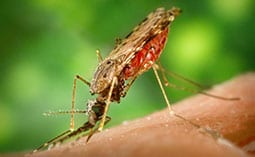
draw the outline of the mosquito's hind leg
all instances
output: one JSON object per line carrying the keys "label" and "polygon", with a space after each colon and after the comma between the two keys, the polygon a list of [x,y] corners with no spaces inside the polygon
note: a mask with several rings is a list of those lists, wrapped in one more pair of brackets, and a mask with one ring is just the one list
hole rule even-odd
{"label": "mosquito's hind leg", "polygon": [[[200,94],[204,95],[218,99],[232,101],[240,100],[240,98],[236,97],[224,97],[208,93],[203,90],[206,88],[206,87],[194,81],[188,79],[182,76],[172,72],[165,70],[161,65],[159,61],[158,64],[155,65],[157,70],[160,70],[164,83],[165,86],[170,87],[181,90],[196,94]],[[170,75],[171,76],[179,79],[183,81],[191,84],[200,89],[196,89],[196,90],[184,87],[181,87],[174,84],[169,83],[168,78],[167,80],[166,74]]]}
{"label": "mosquito's hind leg", "polygon": [[167,74],[172,77],[176,78],[187,83],[189,83],[195,86],[196,87],[200,88],[201,89],[205,89],[210,87],[203,85],[202,85],[199,83],[192,80],[186,78],[176,73],[169,71],[168,71],[165,69],[164,68],[161,64],[159,60],[157,63],[157,69],[161,71],[162,76],[165,86],[168,86],[169,84],[169,82],[166,76],[166,74]]}
{"label": "mosquito's hind leg", "polygon": [[161,81],[159,75],[157,71],[157,66],[155,63],[152,67],[157,80],[161,90],[164,98],[168,107],[169,111],[170,114],[173,115],[175,114],[170,103],[165,91]]}
{"label": "mosquito's hind leg", "polygon": [[80,75],[76,75],[74,79],[73,85],[72,100],[71,116],[70,126],[70,130],[74,130],[74,114],[75,110],[74,112],[75,107],[75,103],[76,89],[77,80],[79,80],[86,84],[86,85],[90,86],[90,82],[86,80],[82,77]]}
{"label": "mosquito's hind leg", "polygon": [[213,138],[217,138],[215,139],[222,137],[219,135],[221,134],[216,131],[209,128],[202,127],[199,125],[189,120],[178,114],[177,114],[174,112],[170,103],[167,96],[162,84],[161,79],[160,81],[159,75],[157,69],[158,71],[158,65],[154,64],[152,67],[154,71],[155,75],[160,87],[163,94],[165,100],[167,104],[170,114],[175,116],[176,117],[181,119],[195,127],[199,129],[201,129],[206,133],[207,133],[213,137]]}

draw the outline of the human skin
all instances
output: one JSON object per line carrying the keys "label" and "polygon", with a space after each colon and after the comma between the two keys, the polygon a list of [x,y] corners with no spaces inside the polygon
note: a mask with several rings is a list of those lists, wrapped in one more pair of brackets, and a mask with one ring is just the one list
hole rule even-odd
{"label": "human skin", "polygon": [[[95,157],[100,156],[107,157],[114,156],[118,157],[139,156],[139,157],[156,156],[229,156],[233,157],[238,156],[249,156],[255,153],[255,73],[248,73],[216,86],[207,92],[226,97],[239,97],[241,100],[231,101],[221,100],[202,95],[197,95],[186,99],[174,105],[173,110],[179,115],[194,123],[198,124],[201,128],[195,127],[188,122],[169,114],[168,109],[156,112],[150,115],[132,121],[126,122],[121,125],[108,129],[96,134],[86,144],[86,137],[83,137],[78,140],[57,146],[49,150],[28,154],[28,156],[40,157],[41,156],[59,156],[63,157],[68,156],[91,156]],[[222,135],[222,137],[214,137],[203,128],[210,128],[210,130],[216,131]]]}

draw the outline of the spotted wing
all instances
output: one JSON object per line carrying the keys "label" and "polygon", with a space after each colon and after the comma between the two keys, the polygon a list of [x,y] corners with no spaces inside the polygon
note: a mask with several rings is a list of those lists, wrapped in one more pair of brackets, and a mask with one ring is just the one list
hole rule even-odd
{"label": "spotted wing", "polygon": [[136,52],[140,51],[147,42],[148,42],[168,26],[180,12],[180,9],[173,7],[173,8],[169,10],[165,10],[164,8],[159,8],[155,10],[155,11],[151,13],[138,25],[130,32],[122,42],[117,45],[115,49],[113,49],[109,56],[109,58],[114,59],[120,59],[123,66],[129,63],[132,58],[135,57]]}

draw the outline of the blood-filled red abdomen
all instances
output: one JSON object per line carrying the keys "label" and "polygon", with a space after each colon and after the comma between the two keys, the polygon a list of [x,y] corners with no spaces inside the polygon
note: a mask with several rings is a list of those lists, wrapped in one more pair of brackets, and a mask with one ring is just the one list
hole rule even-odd
{"label": "blood-filled red abdomen", "polygon": [[134,58],[133,58],[128,66],[124,68],[124,75],[126,80],[139,74],[141,74],[146,71],[150,69],[154,63],[159,57],[165,45],[168,33],[168,28],[165,28],[162,32],[157,35],[147,43],[144,46],[141,50],[136,53]]}

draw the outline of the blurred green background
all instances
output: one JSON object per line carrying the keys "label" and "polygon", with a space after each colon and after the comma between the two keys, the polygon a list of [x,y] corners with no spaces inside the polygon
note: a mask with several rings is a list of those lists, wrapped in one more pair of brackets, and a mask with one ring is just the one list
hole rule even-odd
{"label": "blurred green background", "polygon": [[[161,6],[169,8],[174,5],[179,7],[184,11],[174,22],[171,28],[167,45],[161,57],[162,63],[166,69],[170,70],[206,85],[218,84],[235,76],[248,71],[254,70],[255,46],[254,42],[255,36],[255,5],[253,0],[218,0],[204,1],[164,0],[151,1],[145,0],[135,1],[97,0],[93,1],[77,0],[72,1],[58,0],[14,0],[0,2],[0,70],[1,74],[0,81],[0,152],[8,152],[32,150],[50,138],[69,128],[70,115],[64,115],[45,117],[41,113],[51,110],[70,110],[73,79],[75,74],[80,74],[90,81],[97,64],[96,49],[100,49],[103,56],[107,56],[113,47],[117,37],[123,38],[150,12]],[[112,104],[109,113],[112,119],[108,127],[157,111],[166,107],[160,90],[152,71],[148,71],[135,82],[127,95],[120,104]],[[84,109],[88,99],[93,99],[88,88],[79,82],[78,87],[76,108]],[[167,89],[171,101],[176,102],[191,94],[173,89]],[[81,125],[87,118],[83,115],[76,115],[76,126]]]}

